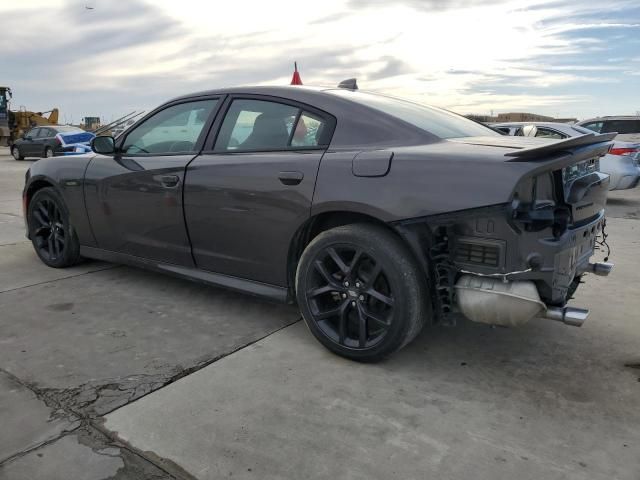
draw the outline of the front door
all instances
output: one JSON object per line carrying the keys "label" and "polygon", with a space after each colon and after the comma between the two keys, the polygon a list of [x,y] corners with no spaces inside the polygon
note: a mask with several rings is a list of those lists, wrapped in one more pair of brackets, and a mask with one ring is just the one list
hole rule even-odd
{"label": "front door", "polygon": [[330,140],[334,124],[331,117],[295,104],[267,101],[255,98],[232,98],[219,131],[215,145],[209,152],[204,152],[188,166],[184,198],[185,202],[185,217],[197,266],[205,270],[282,286],[287,284],[286,274],[289,245],[296,231],[309,216],[319,163]]}
{"label": "front door", "polygon": [[90,162],[85,175],[85,193],[88,216],[98,247],[107,250],[184,266],[194,266],[184,221],[182,198],[186,166],[200,150],[218,103],[218,98],[208,98],[168,105],[158,110],[118,140],[118,153],[114,157],[98,155]]}

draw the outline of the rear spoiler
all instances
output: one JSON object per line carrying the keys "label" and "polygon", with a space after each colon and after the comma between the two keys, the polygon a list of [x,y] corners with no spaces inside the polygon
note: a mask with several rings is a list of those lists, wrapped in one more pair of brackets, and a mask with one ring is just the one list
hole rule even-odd
{"label": "rear spoiler", "polygon": [[522,161],[529,161],[533,157],[541,157],[559,153],[565,151],[579,147],[601,143],[603,143],[603,149],[602,154],[605,154],[612,144],[607,145],[605,142],[609,142],[615,138],[616,133],[611,133],[601,134],[591,133],[575,137],[571,137],[539,146],[521,149],[509,152],[504,155],[507,157],[515,157],[509,160],[513,162]]}

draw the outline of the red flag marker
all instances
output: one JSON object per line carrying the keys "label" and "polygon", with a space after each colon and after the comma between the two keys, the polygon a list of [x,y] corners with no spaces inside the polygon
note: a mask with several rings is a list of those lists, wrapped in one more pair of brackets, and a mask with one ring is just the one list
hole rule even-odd
{"label": "red flag marker", "polygon": [[294,71],[290,85],[303,85],[299,73],[297,69],[297,62],[294,62]]}

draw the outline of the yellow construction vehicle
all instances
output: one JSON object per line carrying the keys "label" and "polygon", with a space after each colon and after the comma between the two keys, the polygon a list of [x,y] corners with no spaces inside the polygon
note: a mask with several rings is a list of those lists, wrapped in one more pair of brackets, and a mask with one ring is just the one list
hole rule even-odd
{"label": "yellow construction vehicle", "polygon": [[46,112],[37,112],[27,111],[25,107],[21,106],[17,111],[10,110],[9,103],[12,93],[10,87],[0,87],[0,146],[10,146],[15,139],[20,138],[30,129],[35,126],[42,125],[58,125],[59,112],[57,108],[51,110]]}

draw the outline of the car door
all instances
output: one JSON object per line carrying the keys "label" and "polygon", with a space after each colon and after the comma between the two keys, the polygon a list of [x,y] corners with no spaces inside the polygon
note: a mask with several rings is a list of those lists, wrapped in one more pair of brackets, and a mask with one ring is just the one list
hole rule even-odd
{"label": "car door", "polygon": [[37,140],[42,128],[36,127],[27,132],[24,137],[23,141],[20,146],[20,149],[23,156],[39,156]]}
{"label": "car door", "polygon": [[[97,155],[90,163],[85,174],[85,193],[87,213],[98,247],[107,250],[183,266],[194,266],[184,220],[182,198],[185,168],[201,148],[216,111],[219,97],[200,97],[192,100],[185,100],[161,107],[118,139],[116,156]],[[186,123],[194,111],[198,120],[190,129]]]}
{"label": "car door", "polygon": [[283,100],[268,99],[257,96],[230,97],[226,102],[224,117],[216,121],[220,126],[215,142],[208,141],[208,149],[188,165],[184,197],[185,205],[185,218],[191,239],[194,258],[198,267],[205,270],[282,286],[287,284],[286,273],[289,245],[296,231],[309,216],[319,163],[330,141],[336,120],[329,115],[312,108]]}

